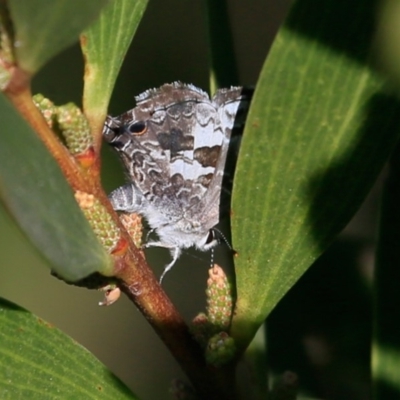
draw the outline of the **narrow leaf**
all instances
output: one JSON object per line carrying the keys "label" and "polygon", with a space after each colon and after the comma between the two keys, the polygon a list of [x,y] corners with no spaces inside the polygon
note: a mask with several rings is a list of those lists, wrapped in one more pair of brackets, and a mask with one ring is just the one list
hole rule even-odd
{"label": "narrow leaf", "polygon": [[369,52],[373,35],[374,1],[357,0],[350,2],[342,0],[297,0],[286,23],[280,31],[260,76],[247,122],[236,172],[233,197],[233,244],[238,253],[236,267],[238,302],[232,332],[240,346],[246,346],[258,327],[277,303],[344,227],[358,208],[376,179],[399,135],[399,101],[382,92],[383,83],[368,66]]}
{"label": "narrow leaf", "polygon": [[234,49],[234,45],[229,16],[227,0],[219,0],[218,2],[211,0],[205,1],[209,40],[210,56],[211,62],[210,91],[213,95],[218,88],[237,86],[239,81]]}
{"label": "narrow leaf", "polygon": [[130,44],[146,8],[148,0],[113,0],[103,11],[99,19],[82,34],[81,39],[82,48],[85,58],[84,97],[83,95],[84,110],[89,119],[96,118],[96,123],[100,118],[102,123],[106,114],[113,88],[127,50]]}
{"label": "narrow leaf", "polygon": [[0,398],[4,400],[27,399],[93,399],[98,400],[136,399],[129,389],[89,352],[53,326],[19,307],[3,299],[0,299]]}
{"label": "narrow leaf", "polygon": [[0,139],[0,189],[3,200],[10,211],[28,237],[48,260],[55,271],[67,280],[74,281],[82,278],[96,271],[106,271],[110,263],[110,258],[97,239],[74,198],[71,188],[67,183],[58,165],[39,139],[2,94],[0,100],[0,119],[2,123],[2,129]]}
{"label": "narrow leaf", "polygon": [[15,33],[15,50],[19,66],[23,69],[31,73],[35,72],[52,57],[79,39],[79,35],[88,25],[94,21],[99,14],[102,8],[110,0],[88,0],[84,1],[74,0],[31,0],[27,1],[15,0],[8,0],[8,4]]}

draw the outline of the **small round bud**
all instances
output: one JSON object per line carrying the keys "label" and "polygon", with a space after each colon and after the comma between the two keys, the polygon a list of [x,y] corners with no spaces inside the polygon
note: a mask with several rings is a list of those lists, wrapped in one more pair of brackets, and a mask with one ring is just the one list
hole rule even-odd
{"label": "small round bud", "polygon": [[221,332],[211,337],[206,348],[206,353],[205,355],[207,363],[212,365],[218,367],[232,360],[235,355],[236,351],[236,347],[233,338],[229,336],[226,332]]}
{"label": "small round bud", "polygon": [[199,313],[192,321],[190,328],[190,330],[196,341],[205,349],[208,339],[213,333],[213,327],[211,326],[207,316],[205,313]]}
{"label": "small round bud", "polygon": [[171,385],[169,391],[175,400],[200,400],[197,396],[193,388],[180,379],[174,379],[171,383]]}

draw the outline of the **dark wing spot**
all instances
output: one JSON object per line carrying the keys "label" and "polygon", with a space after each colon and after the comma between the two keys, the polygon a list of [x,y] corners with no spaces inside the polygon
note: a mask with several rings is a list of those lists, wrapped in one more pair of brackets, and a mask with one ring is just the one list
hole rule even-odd
{"label": "dark wing spot", "polygon": [[178,173],[175,173],[171,178],[171,183],[174,189],[177,190],[182,187],[183,187],[184,183],[185,183],[184,179],[182,175]]}
{"label": "dark wing spot", "polygon": [[197,196],[192,196],[190,199],[190,207],[194,207],[195,206],[200,202],[200,198]]}
{"label": "dark wing spot", "polygon": [[164,132],[157,135],[158,140],[162,149],[166,150],[170,150],[171,154],[171,158],[174,158],[179,155],[179,152],[186,150],[192,150],[194,145],[194,137],[190,135],[184,135],[182,130],[176,128],[172,128],[170,132]]}
{"label": "dark wing spot", "polygon": [[199,148],[194,151],[194,159],[200,163],[203,167],[216,167],[217,162],[220,154],[221,148],[221,146],[217,145],[216,146],[210,147],[203,147]]}
{"label": "dark wing spot", "polygon": [[210,173],[206,175],[202,175],[197,178],[196,181],[203,186],[203,187],[208,188],[212,179],[214,175],[215,174]]}
{"label": "dark wing spot", "polygon": [[163,178],[161,174],[158,172],[154,170],[150,170],[149,172],[148,170],[148,176],[150,180],[154,182],[161,183],[163,182]]}
{"label": "dark wing spot", "polygon": [[164,189],[161,184],[154,183],[151,188],[152,194],[159,198],[163,198],[162,197],[164,193]]}

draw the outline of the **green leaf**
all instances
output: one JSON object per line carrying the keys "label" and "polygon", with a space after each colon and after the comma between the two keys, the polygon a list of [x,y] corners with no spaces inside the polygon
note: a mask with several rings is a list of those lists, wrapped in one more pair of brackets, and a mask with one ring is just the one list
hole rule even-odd
{"label": "green leaf", "polygon": [[99,14],[102,8],[110,0],[88,0],[84,1],[76,0],[31,0],[27,1],[15,0],[8,0],[7,4],[9,8],[15,32],[15,50],[19,66],[30,73],[34,73],[50,59],[58,53],[78,40],[80,34],[88,25],[94,21]]}
{"label": "green leaf", "polygon": [[[373,356],[374,384],[375,388],[374,393],[375,393],[374,400],[398,399],[400,394],[400,385],[398,377],[398,374],[400,362],[400,354],[398,346],[392,347],[380,345],[375,343],[373,347]],[[391,328],[391,336],[396,331]]]}
{"label": "green leaf", "polygon": [[399,211],[400,191],[399,181],[400,177],[400,146],[398,145],[392,155],[382,193],[379,226],[379,232],[376,253],[376,263],[374,271],[374,325],[374,334],[372,350],[372,371],[374,400],[398,399],[400,395],[399,367],[400,363],[400,311],[398,306],[400,299],[399,287],[400,275],[400,254],[398,250],[398,246],[400,239],[400,215]]}
{"label": "green leaf", "polygon": [[347,1],[341,0],[300,0],[295,3],[286,23],[280,31],[261,73],[247,121],[238,162],[234,185],[232,218],[233,244],[238,253],[235,261],[238,301],[231,332],[240,347],[245,347],[260,325],[277,303],[345,226],[361,204],[382,168],[399,136],[399,101],[382,92],[383,82],[368,66],[369,52],[373,36],[374,2],[362,0]]}
{"label": "green leaf", "polygon": [[82,48],[85,58],[85,76],[83,101],[85,113],[90,117],[95,114],[98,119],[104,119],[115,82],[126,53],[146,8],[148,0],[113,0],[103,11],[99,19],[88,29],[81,35],[81,42]]}
{"label": "green leaf", "polygon": [[96,271],[107,271],[111,263],[110,258],[94,234],[75,200],[71,189],[56,162],[36,135],[3,95],[0,95],[0,119],[2,123],[2,129],[0,139],[0,190],[6,206],[18,222],[24,232],[51,264],[51,268],[68,281],[78,280]]}
{"label": "green leaf", "polygon": [[237,86],[239,81],[234,49],[234,45],[229,17],[228,6],[228,0],[222,0],[217,1],[212,0],[205,0],[207,25],[208,31],[211,63],[210,86],[210,91],[213,95],[218,88]]}
{"label": "green leaf", "polygon": [[1,400],[30,399],[113,399],[137,399],[121,381],[117,378],[89,352],[53,326],[12,303],[0,298],[0,396]]}

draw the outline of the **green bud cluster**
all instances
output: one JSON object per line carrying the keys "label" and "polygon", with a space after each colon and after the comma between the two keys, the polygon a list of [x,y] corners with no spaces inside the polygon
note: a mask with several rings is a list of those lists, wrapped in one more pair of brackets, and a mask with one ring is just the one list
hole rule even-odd
{"label": "green bud cluster", "polygon": [[207,299],[207,313],[209,321],[215,328],[215,331],[225,331],[229,328],[232,312],[233,303],[232,294],[232,287],[221,267],[216,265],[209,270],[209,278],[207,282],[207,287],[206,291]]}
{"label": "green bud cluster", "polygon": [[83,153],[93,145],[93,141],[87,119],[79,108],[74,103],[68,103],[68,104],[57,107],[57,121],[62,134],[71,153],[75,155]]}
{"label": "green bud cluster", "polygon": [[236,347],[233,338],[229,336],[226,332],[220,332],[211,337],[208,342],[205,353],[205,357],[208,364],[218,367],[232,360],[235,355],[236,351]]}
{"label": "green bud cluster", "polygon": [[119,241],[120,235],[119,230],[103,205],[92,195],[78,190],[75,194],[76,199],[86,217],[94,232],[108,252],[111,253]]}
{"label": "green bud cluster", "polygon": [[205,350],[205,356],[207,363],[217,367],[226,363],[234,357],[236,349],[233,338],[231,338],[227,332],[229,328],[232,314],[233,304],[232,287],[223,270],[218,265],[214,265],[209,271],[209,275],[206,292],[207,298],[207,314],[203,313],[198,314],[192,322],[191,331],[195,339]]}
{"label": "green bud cluster", "polygon": [[55,120],[57,111],[57,107],[55,106],[53,102],[46,98],[41,94],[37,94],[33,96],[33,101],[36,106],[39,110],[45,119],[47,123],[50,128],[54,128],[53,127]]}
{"label": "green bud cluster", "polygon": [[44,117],[47,123],[50,128],[58,130],[64,138],[68,148],[73,155],[80,155],[84,153],[93,146],[93,141],[87,119],[82,112],[79,107],[72,103],[68,103],[61,106],[56,106],[53,102],[46,98],[41,94],[37,94],[33,96],[33,101]]}

